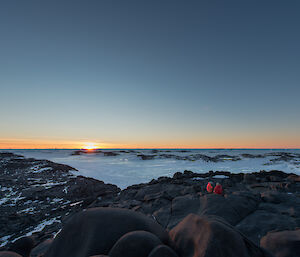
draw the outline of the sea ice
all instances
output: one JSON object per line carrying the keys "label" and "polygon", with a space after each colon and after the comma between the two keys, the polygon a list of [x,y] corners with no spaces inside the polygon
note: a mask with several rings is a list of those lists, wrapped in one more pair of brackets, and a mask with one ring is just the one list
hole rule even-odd
{"label": "sea ice", "polygon": [[227,179],[230,177],[223,175],[214,175],[213,178],[220,179]]}
{"label": "sea ice", "polygon": [[[228,149],[219,150],[209,149],[207,150],[166,150],[155,153],[150,150],[130,150],[126,151],[108,150],[109,151],[118,151],[118,156],[105,156],[97,154],[90,154],[72,155],[73,150],[11,150],[11,152],[29,157],[40,159],[47,159],[54,162],[70,165],[79,171],[71,171],[74,176],[81,175],[94,178],[109,183],[117,185],[122,189],[134,184],[145,183],[162,176],[171,176],[178,171],[190,170],[197,173],[205,173],[211,170],[216,171],[229,171],[233,173],[245,173],[258,172],[261,170],[281,170],[288,173],[300,174],[300,164],[296,163],[299,158],[292,161],[270,161],[279,156],[281,151],[296,156],[300,154],[300,149],[290,150],[279,149],[273,150],[252,150],[236,149],[232,150]],[[194,161],[178,159],[176,157],[196,156],[205,155],[211,157],[221,155],[238,157],[242,160],[233,161],[231,157],[224,157],[222,161],[218,162],[212,162],[199,159]],[[150,160],[142,160],[138,155],[142,154],[149,155],[162,153],[165,158],[157,158]],[[42,186],[54,186],[54,184],[45,185]],[[244,158],[241,154],[246,154]]]}

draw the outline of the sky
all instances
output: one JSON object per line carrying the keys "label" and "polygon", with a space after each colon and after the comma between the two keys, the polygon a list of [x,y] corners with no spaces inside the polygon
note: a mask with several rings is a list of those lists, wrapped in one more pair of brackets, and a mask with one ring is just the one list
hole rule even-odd
{"label": "sky", "polygon": [[283,1],[269,0],[222,1],[132,0],[46,1],[2,0],[0,7],[0,148],[80,148],[88,144],[103,148],[300,148],[300,32],[300,1]]}

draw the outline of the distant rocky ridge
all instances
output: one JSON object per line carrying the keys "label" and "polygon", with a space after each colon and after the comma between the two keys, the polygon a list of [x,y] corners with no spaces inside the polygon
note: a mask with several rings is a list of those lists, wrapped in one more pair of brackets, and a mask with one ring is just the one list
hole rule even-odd
{"label": "distant rocky ridge", "polygon": [[201,160],[207,162],[239,161],[245,158],[252,159],[256,158],[260,158],[273,157],[268,164],[272,164],[276,163],[280,161],[288,161],[300,165],[300,154],[296,153],[287,152],[279,151],[269,152],[261,154],[256,154],[242,153],[239,155],[217,154],[210,156],[205,154],[195,153],[191,150],[157,150],[159,149],[148,150],[146,154],[143,150],[102,150],[98,149],[92,150],[85,150],[83,149],[74,151],[71,155],[91,155],[116,156],[120,155],[125,153],[134,155],[142,160],[165,159],[172,159],[190,161],[194,161]]}
{"label": "distant rocky ridge", "polygon": [[[106,184],[98,180],[72,175],[70,166],[58,164],[44,160],[29,159],[9,153],[0,153],[0,192],[1,200],[0,241],[3,250],[12,249],[14,245],[13,241],[24,235],[31,235],[38,247],[42,248],[42,242],[51,237],[73,218],[74,214],[86,209],[99,207],[129,209],[143,214],[166,229],[175,232],[170,234],[173,241],[181,234],[181,229],[185,230],[187,225],[197,221],[212,227],[219,226],[224,233],[243,233],[241,239],[237,239],[245,242],[257,255],[247,254],[242,256],[268,256],[254,245],[259,245],[262,238],[272,231],[291,231],[298,233],[296,228],[300,226],[300,180],[299,176],[278,171],[262,171],[250,174],[234,174],[223,171],[200,174],[189,171],[175,173],[173,178],[162,177],[147,183],[131,186],[121,191],[117,186]],[[208,181],[220,182],[224,189],[224,196],[209,194],[204,189]],[[171,247],[180,257],[191,256],[206,256],[204,255],[189,255],[183,251]],[[263,239],[264,246],[268,249],[268,240]],[[219,219],[226,223],[225,227],[219,223]],[[270,252],[275,247],[271,243]],[[171,254],[169,250],[158,248]]]}

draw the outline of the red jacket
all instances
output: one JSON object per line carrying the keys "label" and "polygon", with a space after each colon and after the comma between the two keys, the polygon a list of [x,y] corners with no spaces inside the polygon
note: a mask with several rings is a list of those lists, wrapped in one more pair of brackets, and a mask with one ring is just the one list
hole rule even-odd
{"label": "red jacket", "polygon": [[206,188],[209,193],[212,193],[213,191],[213,185],[212,187],[211,183],[208,183]]}
{"label": "red jacket", "polygon": [[223,190],[221,185],[216,185],[214,189],[214,193],[217,194],[222,195],[223,191]]}

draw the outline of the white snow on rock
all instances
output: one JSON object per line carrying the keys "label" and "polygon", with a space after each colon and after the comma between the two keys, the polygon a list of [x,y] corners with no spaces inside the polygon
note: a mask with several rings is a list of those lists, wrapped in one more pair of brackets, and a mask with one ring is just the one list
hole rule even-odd
{"label": "white snow on rock", "polygon": [[42,184],[35,184],[31,186],[34,187],[45,187],[43,188],[48,189],[58,185],[63,185],[67,183],[67,181],[61,182],[53,182],[52,181]]}
{"label": "white snow on rock", "polygon": [[9,241],[7,240],[12,236],[10,235],[6,236],[5,236],[1,238],[0,239],[0,247],[2,247],[6,245]]}
{"label": "white snow on rock", "polygon": [[79,204],[83,203],[83,201],[78,201],[80,202],[71,203],[70,206],[75,206]]}
{"label": "white snow on rock", "polygon": [[57,219],[57,217],[56,217],[54,218],[53,218],[49,220],[45,220],[43,221],[39,224],[31,231],[26,234],[26,236],[31,236],[33,233],[41,231],[46,227],[44,226],[51,225],[56,222],[61,223],[61,221]]}
{"label": "white snow on rock", "polygon": [[198,177],[195,177],[191,179],[194,180],[203,180],[207,178]]}
{"label": "white snow on rock", "polygon": [[35,207],[30,207],[28,208],[27,208],[17,212],[18,214],[22,213],[26,213],[29,214],[34,213]]}
{"label": "white snow on rock", "polygon": [[63,198],[55,198],[53,199],[52,199],[51,203],[56,203],[60,202],[64,200]]}
{"label": "white snow on rock", "polygon": [[69,186],[66,186],[63,190],[63,191],[66,195],[68,192],[68,190]]}
{"label": "white snow on rock", "polygon": [[7,205],[10,206],[14,206],[17,202],[18,201],[26,198],[24,197],[22,197],[20,192],[18,195],[18,192],[12,192],[14,191],[10,188],[9,192],[7,193],[5,193],[4,198],[3,196],[0,200],[0,205],[6,204],[7,202],[11,202],[11,203]]}
{"label": "white snow on rock", "polygon": [[51,167],[47,167],[41,168],[40,165],[36,165],[32,167],[31,170],[32,172],[36,173],[46,171],[52,170],[52,168]]}
{"label": "white snow on rock", "polygon": [[5,192],[6,191],[10,191],[11,193],[13,189],[11,188],[5,187],[1,187],[1,184],[0,187],[0,191]]}
{"label": "white snow on rock", "polygon": [[4,198],[0,199],[0,205],[4,204],[5,203],[10,200],[10,199],[6,197],[2,197]]}

